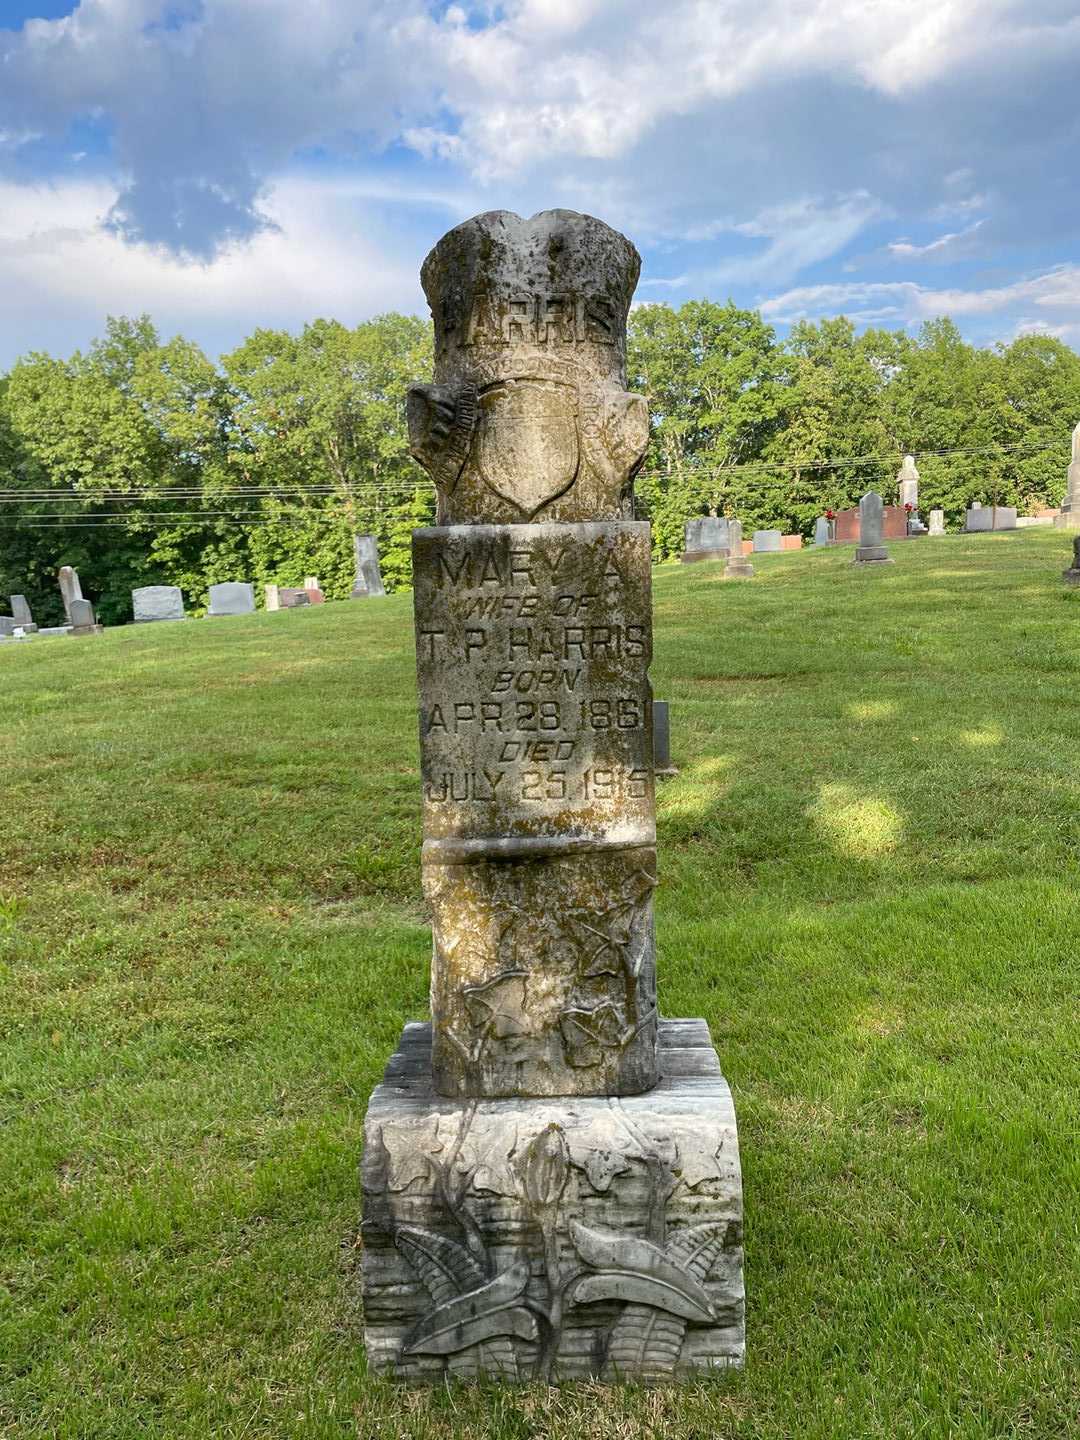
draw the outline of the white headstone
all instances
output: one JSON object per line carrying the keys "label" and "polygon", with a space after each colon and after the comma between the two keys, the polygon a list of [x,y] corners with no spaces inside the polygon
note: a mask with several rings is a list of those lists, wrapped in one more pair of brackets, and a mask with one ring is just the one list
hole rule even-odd
{"label": "white headstone", "polygon": [[355,578],[350,598],[365,598],[385,595],[385,589],[381,574],[379,557],[376,537],[372,535],[354,535]]}
{"label": "white headstone", "polygon": [[918,495],[919,475],[913,455],[905,455],[900,469],[897,475],[897,481],[899,493],[899,503],[902,508],[909,503],[914,510],[918,510]]}
{"label": "white headstone", "polygon": [[944,517],[944,513],[943,509],[933,509],[930,513],[929,534],[932,536],[939,536],[945,534]]}
{"label": "white headstone", "polygon": [[136,588],[132,592],[133,614],[135,623],[180,620],[185,618],[182,593],[179,587],[166,585],[155,585]]}
{"label": "white headstone", "polygon": [[777,529],[755,531],[753,535],[753,552],[779,552],[782,548],[782,532]]}
{"label": "white headstone", "polygon": [[242,582],[226,582],[209,587],[209,601],[208,616],[240,615],[254,613],[255,607],[254,587],[250,584]]}

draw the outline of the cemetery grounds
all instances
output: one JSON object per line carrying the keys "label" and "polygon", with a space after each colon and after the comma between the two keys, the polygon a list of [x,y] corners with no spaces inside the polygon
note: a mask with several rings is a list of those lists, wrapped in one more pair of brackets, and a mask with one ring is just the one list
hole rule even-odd
{"label": "cemetery grounds", "polygon": [[1078,1160],[1080,869],[1080,597],[1059,584],[1069,545],[1059,532],[1033,531],[895,544],[890,568],[853,570],[850,548],[754,557],[755,581],[723,583],[720,563],[656,569],[654,693],[670,701],[676,777],[658,791],[660,1003],[669,1016],[706,1016],[736,1098],[746,1190],[747,1371],[740,1375],[658,1391],[476,1387],[411,1393],[365,1376],[358,1305],[358,1150],[363,1109],[406,1019],[424,1016],[430,943],[419,892],[420,816],[410,595],[210,622],[139,626],[0,649],[3,823],[0,835],[0,1436],[56,1440],[386,1436],[830,1440],[834,1437],[1067,1437],[1080,1431],[1080,1164]]}

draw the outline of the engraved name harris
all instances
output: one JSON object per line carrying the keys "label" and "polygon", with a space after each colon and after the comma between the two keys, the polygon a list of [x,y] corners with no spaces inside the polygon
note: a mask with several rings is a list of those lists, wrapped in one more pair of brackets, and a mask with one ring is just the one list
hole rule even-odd
{"label": "engraved name harris", "polygon": [[[473,736],[488,754],[474,770],[440,769],[425,785],[425,800],[434,806],[470,801],[575,802],[645,800],[650,790],[647,768],[611,763],[612,751],[634,753],[633,732],[641,733],[645,724],[644,674],[649,636],[646,625],[602,621],[612,590],[621,588],[625,580],[611,556],[594,583],[573,589],[559,573],[570,547],[562,546],[547,554],[531,549],[510,550],[507,554],[437,555],[436,591],[457,623],[419,625],[417,635],[421,656],[435,663],[446,680],[472,674],[484,698],[448,695],[423,706],[422,719],[423,746],[436,766],[441,741],[453,736]],[[611,694],[596,694],[599,668],[615,686]],[[598,743],[604,745],[603,763],[593,764]]]}

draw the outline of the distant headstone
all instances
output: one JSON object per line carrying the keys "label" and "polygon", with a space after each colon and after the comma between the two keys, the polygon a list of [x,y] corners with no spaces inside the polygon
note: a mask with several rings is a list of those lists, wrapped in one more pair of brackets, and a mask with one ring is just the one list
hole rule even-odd
{"label": "distant headstone", "polygon": [[684,529],[684,551],[681,557],[682,563],[692,563],[706,560],[728,558],[730,543],[730,523],[726,518],[712,515],[687,519]]}
{"label": "distant headstone", "polygon": [[1062,572],[1062,578],[1066,585],[1073,586],[1080,586],[1080,533],[1073,540],[1073,559],[1072,566]]}
{"label": "distant headstone", "polygon": [[724,578],[744,579],[753,577],[754,572],[752,564],[745,558],[742,534],[742,523],[736,519],[729,522],[730,553],[724,568]]}
{"label": "distant headstone", "polygon": [[71,613],[71,602],[76,599],[83,599],[78,573],[71,566],[62,566],[59,572],[58,579],[66,616],[69,624],[73,623]]}
{"label": "distant headstone", "polygon": [[814,546],[824,546],[829,544],[832,538],[830,522],[826,516],[821,516],[816,519],[813,543]]}
{"label": "distant headstone", "polygon": [[325,596],[318,586],[312,587],[305,585],[304,592],[307,595],[309,604],[314,605],[320,605],[325,603]]}
{"label": "distant headstone", "polygon": [[378,549],[375,535],[354,535],[355,578],[350,598],[365,598],[385,595],[385,589],[381,575]]}
{"label": "distant headstone", "polygon": [[1068,468],[1066,492],[1058,515],[1054,521],[1055,526],[1062,528],[1080,528],[1080,424],[1077,425],[1072,434],[1071,451],[1071,462]]}
{"label": "distant headstone", "polygon": [[277,611],[281,608],[280,599],[280,587],[275,584],[268,584],[265,586],[264,601],[265,609],[269,612]]}
{"label": "distant headstone", "polygon": [[904,455],[902,465],[896,477],[897,481],[900,507],[906,507],[909,503],[916,512],[919,502],[918,488],[919,484],[919,473],[916,466],[914,455]]}
{"label": "distant headstone", "polygon": [[975,502],[966,513],[966,531],[970,533],[980,533],[995,530],[1016,529],[1017,512],[1015,507],[997,506],[984,506],[979,502]]}
{"label": "distant headstone", "polygon": [[209,586],[209,604],[207,615],[212,617],[241,615],[253,613],[255,608],[254,586],[244,582],[226,582]]}
{"label": "distant headstone", "polygon": [[12,636],[16,627],[16,623],[13,617],[0,615],[0,636]]}
{"label": "distant headstone", "polygon": [[883,543],[884,527],[884,505],[880,495],[872,491],[863,496],[859,504],[860,530],[859,542],[852,565],[893,563]]}
{"label": "distant headstone", "polygon": [[652,703],[653,729],[653,751],[654,773],[657,778],[668,778],[678,773],[677,767],[672,764],[670,748],[670,722],[668,702],[654,699]]}
{"label": "distant headstone", "polygon": [[303,589],[308,590],[321,590],[319,577],[309,576],[304,579]]}
{"label": "distant headstone", "polygon": [[753,535],[753,552],[758,553],[780,552],[782,548],[782,532],[777,529],[755,531]]}
{"label": "distant headstone", "polygon": [[179,587],[164,585],[138,587],[132,591],[133,614],[135,623],[182,620],[186,618],[184,609],[182,593]]}
{"label": "distant headstone", "polygon": [[934,509],[930,511],[929,536],[939,536],[945,534],[944,517],[944,513],[943,509]]}
{"label": "distant headstone", "polygon": [[10,596],[12,615],[15,625],[22,628],[26,634],[36,633],[38,626],[34,623],[31,610],[25,596],[17,594]]}
{"label": "distant headstone", "polygon": [[297,608],[309,605],[311,601],[308,592],[301,587],[278,587],[279,608],[284,609]]}
{"label": "distant headstone", "polygon": [[91,602],[82,598],[73,598],[70,603],[70,610],[71,628],[69,633],[75,636],[93,635],[102,633],[102,626],[97,623],[95,613]]}

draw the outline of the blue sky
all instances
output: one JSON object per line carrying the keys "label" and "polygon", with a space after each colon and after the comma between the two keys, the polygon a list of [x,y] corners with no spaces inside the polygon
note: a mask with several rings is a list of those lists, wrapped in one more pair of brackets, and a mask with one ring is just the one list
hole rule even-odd
{"label": "blue sky", "polygon": [[858,323],[910,328],[946,312],[979,344],[1038,329],[1080,344],[1080,0],[629,0],[508,0],[473,5],[376,0],[0,0],[0,368],[31,348],[67,354],[100,333],[106,314],[150,311],[166,334],[183,332],[217,355],[260,325],[296,327],[321,314],[352,324],[388,308],[422,311],[418,265],[440,233],[472,213],[501,206],[525,213],[556,206],[588,210],[627,231],[644,255],[640,300],[727,299],[759,308],[782,331],[794,318],[849,313]]}

